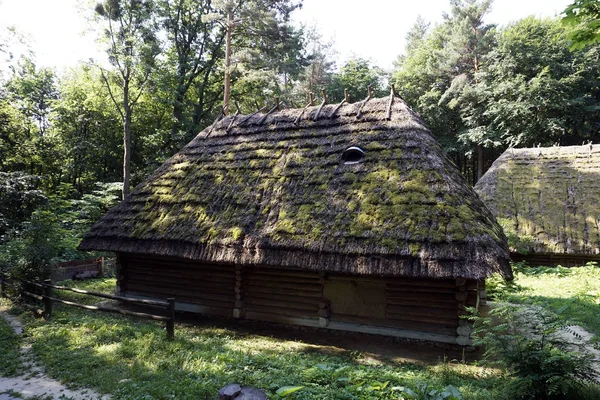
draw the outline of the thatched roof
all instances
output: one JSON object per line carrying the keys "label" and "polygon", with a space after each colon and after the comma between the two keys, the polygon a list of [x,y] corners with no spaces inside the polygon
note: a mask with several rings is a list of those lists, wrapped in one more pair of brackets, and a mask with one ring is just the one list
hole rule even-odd
{"label": "thatched roof", "polygon": [[544,253],[600,254],[600,145],[585,145],[579,146],[521,149],[509,149],[495,161],[490,169],[474,187],[484,202],[505,229],[508,235],[516,235],[523,251]]}
{"label": "thatched roof", "polygon": [[[423,123],[401,99],[395,98],[390,110],[390,98],[369,100],[356,116],[362,103],[324,106],[315,122],[318,107],[225,118],[205,130],[134,189],[127,199],[104,216],[91,230],[80,245],[81,250],[104,250],[177,256],[206,261],[279,266],[348,273],[442,278],[449,277],[482,278],[494,272],[510,277],[509,256],[503,232],[471,188],[466,183]],[[350,146],[358,146],[366,153],[363,162],[347,165],[341,157]]]}

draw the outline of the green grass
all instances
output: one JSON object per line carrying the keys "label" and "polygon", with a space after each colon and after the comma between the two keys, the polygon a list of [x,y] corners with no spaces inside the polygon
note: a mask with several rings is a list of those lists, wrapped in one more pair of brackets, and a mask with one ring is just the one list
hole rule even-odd
{"label": "green grass", "polygon": [[[440,363],[431,367],[408,363],[383,362],[375,365],[366,363],[359,352],[343,351],[332,355],[313,345],[297,341],[250,334],[226,328],[176,325],[176,340],[167,341],[162,324],[117,315],[93,312],[57,305],[51,321],[28,319],[28,337],[39,360],[49,375],[74,386],[86,386],[112,395],[114,399],[194,399],[215,398],[219,388],[232,381],[264,389],[272,399],[279,398],[274,394],[280,387],[296,385],[304,387],[286,398],[293,399],[398,399],[402,387],[416,388],[423,383],[431,389],[441,389],[448,385],[456,386],[466,399],[507,399],[506,385],[509,381],[504,372],[475,365]],[[546,269],[527,269],[517,266],[515,285],[502,285],[491,279],[491,292],[512,302],[537,304],[560,313],[573,323],[578,323],[596,335],[600,334],[599,308],[600,272],[595,267]],[[110,293],[114,291],[115,279],[64,283],[92,291]],[[85,297],[71,292],[56,291],[61,297],[81,302]],[[88,297],[86,303],[100,302],[104,299]]]}
{"label": "green grass", "polygon": [[[39,360],[49,375],[71,385],[90,387],[102,393],[110,393],[116,399],[215,399],[218,389],[232,382],[258,387],[266,391],[271,398],[278,398],[275,393],[279,387],[297,385],[304,387],[286,398],[293,399],[398,399],[403,386],[415,389],[419,384],[426,383],[430,389],[442,389],[448,385],[456,386],[466,399],[502,399],[502,387],[506,380],[500,371],[462,364],[441,363],[434,366],[423,366],[409,363],[403,364],[391,362],[374,365],[366,364],[358,352],[344,351],[331,356],[316,346],[297,341],[243,333],[220,327],[176,326],[176,340],[168,341],[165,337],[164,327],[160,324],[117,315],[94,312],[56,305],[53,317],[50,321],[30,319],[28,327],[29,339]],[[71,283],[88,290],[110,292],[114,290],[114,279]],[[67,297],[75,299],[75,294],[68,292]]]}
{"label": "green grass", "polygon": [[20,348],[20,338],[13,331],[9,324],[2,318],[0,318],[0,349],[1,354],[0,359],[0,376],[11,376],[18,375],[22,370],[22,365],[19,358]]}
{"label": "green grass", "polygon": [[513,285],[503,285],[496,279],[491,282],[491,292],[500,300],[523,304],[534,304],[556,313],[565,318],[568,323],[579,325],[595,335],[594,341],[600,340],[600,268],[592,264],[587,266],[570,268],[558,267],[554,268],[546,267],[527,267],[517,262],[514,266],[515,278]]}

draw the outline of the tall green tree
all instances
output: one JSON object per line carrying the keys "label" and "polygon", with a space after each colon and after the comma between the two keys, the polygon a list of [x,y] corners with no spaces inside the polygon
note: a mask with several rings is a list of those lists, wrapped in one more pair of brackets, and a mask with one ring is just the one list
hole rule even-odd
{"label": "tall green tree", "polygon": [[59,150],[52,126],[51,114],[59,98],[56,76],[52,70],[45,68],[37,68],[34,62],[27,58],[22,58],[18,63],[14,71],[5,84],[5,92],[0,94],[0,117],[4,123],[0,128],[0,151],[4,156],[0,163],[6,171],[24,171],[30,174],[44,176],[43,186],[55,186],[61,178],[61,171]]}
{"label": "tall green tree", "polygon": [[99,70],[88,65],[82,65],[64,74],[60,81],[61,100],[56,103],[52,116],[55,133],[61,149],[63,176],[62,181],[69,183],[78,190],[79,195],[93,189],[96,182],[112,182],[121,180],[121,175],[119,159],[123,152],[122,143],[122,134],[119,134],[122,121],[109,95]]}
{"label": "tall green tree", "polygon": [[293,99],[303,105],[310,93],[318,93],[320,89],[326,88],[331,82],[334,75],[334,70],[336,65],[335,60],[337,53],[335,50],[333,41],[325,41],[316,29],[313,27],[304,29],[306,59],[308,64],[299,75],[298,80],[293,89],[294,94]]}
{"label": "tall green tree", "polygon": [[479,75],[479,82],[464,92],[462,97],[469,97],[461,111],[465,120],[475,119],[502,146],[525,146],[563,144],[580,144],[584,140],[599,140],[597,130],[600,125],[600,77],[597,66],[600,62],[600,46],[596,45],[582,50],[570,51],[569,29],[565,28],[557,19],[542,20],[531,17],[519,21],[509,26],[499,35],[497,48],[489,54],[487,63]]}
{"label": "tall green tree", "polygon": [[[462,96],[464,89],[476,83],[476,77],[485,62],[485,57],[494,46],[495,40],[494,26],[485,23],[484,18],[491,9],[491,0],[451,0],[451,13],[444,15],[444,22],[430,31],[424,21],[418,20],[409,33],[405,54],[398,59],[393,78],[400,93],[421,113],[445,148],[453,157],[463,172],[472,174],[474,182],[484,171],[484,148],[487,138],[474,134],[481,131],[480,122],[474,119],[467,121],[463,120],[460,113],[461,102],[469,100]],[[469,140],[461,142],[458,137],[470,130]],[[471,161],[475,162],[475,166],[471,167]]]}
{"label": "tall green tree", "polygon": [[587,45],[600,43],[600,1],[596,0],[577,0],[566,8],[564,12],[563,23],[574,28],[569,35],[571,42],[571,50],[578,49],[582,49]]}
{"label": "tall green tree", "polygon": [[107,53],[113,69],[109,71],[103,71],[102,76],[112,101],[121,117],[123,128],[123,199],[129,194],[130,184],[131,140],[131,128],[132,116],[134,108],[148,84],[155,61],[160,49],[158,40],[156,36],[157,29],[154,11],[154,3],[150,0],[107,0],[97,4],[95,9],[99,20],[103,27]]}
{"label": "tall green tree", "polygon": [[165,65],[167,67],[168,85],[171,89],[172,112],[173,120],[169,137],[166,144],[167,148],[173,152],[175,146],[181,145],[176,139],[182,132],[193,134],[199,130],[199,126],[192,123],[192,116],[193,108],[189,103],[188,93],[195,82],[201,81],[203,90],[208,89],[208,80],[216,65],[221,59],[223,52],[221,48],[224,40],[224,32],[215,20],[208,18],[214,12],[211,2],[196,0],[160,0],[157,5],[161,24],[166,34],[167,50],[167,59]]}
{"label": "tall green tree", "polygon": [[37,126],[39,135],[42,136],[46,133],[50,123],[49,116],[54,102],[58,99],[59,95],[57,88],[57,79],[55,74],[51,69],[45,68],[38,69],[32,59],[26,58],[22,58],[19,62],[15,72],[10,80],[6,83],[6,89],[11,95],[11,101],[14,103],[24,116],[34,121]]}
{"label": "tall green tree", "polygon": [[386,88],[388,77],[385,71],[378,67],[372,65],[370,61],[360,58],[352,58],[340,69],[339,73],[334,74],[330,83],[327,87],[327,92],[328,98],[332,101],[339,101],[343,100],[345,95],[344,90],[347,89],[350,101],[356,101],[364,99],[368,94],[368,87],[371,86],[373,97],[378,97],[387,94]]}

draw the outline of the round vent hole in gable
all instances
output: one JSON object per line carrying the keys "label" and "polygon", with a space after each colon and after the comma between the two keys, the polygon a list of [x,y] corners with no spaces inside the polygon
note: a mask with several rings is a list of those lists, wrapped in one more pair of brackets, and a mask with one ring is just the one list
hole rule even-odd
{"label": "round vent hole in gable", "polygon": [[342,159],[345,165],[361,163],[365,157],[365,152],[360,148],[356,146],[353,146],[348,148],[343,152]]}

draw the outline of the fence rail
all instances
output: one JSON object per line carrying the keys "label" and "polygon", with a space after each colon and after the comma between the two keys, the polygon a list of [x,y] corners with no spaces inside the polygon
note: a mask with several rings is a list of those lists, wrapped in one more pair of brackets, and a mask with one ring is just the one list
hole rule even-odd
{"label": "fence rail", "polygon": [[[113,313],[161,321],[166,322],[166,334],[168,339],[173,339],[174,335],[175,309],[175,298],[168,298],[167,301],[141,299],[98,293],[70,287],[55,285],[49,280],[44,281],[44,283],[33,282],[21,279],[17,279],[21,282],[42,289],[43,295],[33,293],[29,291],[21,289],[20,294],[43,302],[44,306],[42,313],[45,319],[51,318],[52,314],[53,303],[57,303],[89,310]],[[96,306],[82,304],[57,298],[53,294],[54,290],[70,291],[80,294],[119,301],[127,303],[163,308],[165,309],[165,315],[157,315],[148,313],[132,311],[114,307]],[[17,288],[5,273],[0,273],[0,286],[2,298],[9,298],[7,288],[9,286]],[[23,304],[26,308],[37,311],[37,308],[28,304]]]}

